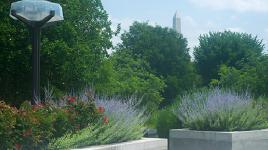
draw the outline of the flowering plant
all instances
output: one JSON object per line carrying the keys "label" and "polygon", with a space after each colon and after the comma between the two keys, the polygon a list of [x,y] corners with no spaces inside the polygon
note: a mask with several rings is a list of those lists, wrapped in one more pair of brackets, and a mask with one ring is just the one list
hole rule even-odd
{"label": "flowering plant", "polygon": [[195,130],[201,130],[224,131],[233,131],[250,130],[266,128],[267,126],[267,119],[263,108],[259,105],[254,102],[252,97],[247,93],[240,93],[240,94],[230,90],[225,90],[218,88],[213,89],[205,90],[182,96],[179,105],[175,107],[174,112],[176,116],[181,120],[185,127]]}
{"label": "flowering plant", "polygon": [[39,149],[47,146],[51,139],[60,137],[67,133],[67,132],[71,133],[76,132],[90,125],[96,124],[99,119],[103,119],[103,123],[108,123],[108,118],[104,117],[104,113],[98,113],[93,101],[82,101],[77,97],[69,96],[65,96],[64,98],[56,102],[48,101],[46,103],[42,102],[38,102],[34,105],[32,105],[28,102],[24,102],[19,108],[11,107],[4,103],[0,101],[0,149],[14,149],[18,150],[23,149]]}
{"label": "flowering plant", "polygon": [[97,121],[97,124],[89,126],[76,133],[72,134],[67,134],[60,138],[53,141],[49,144],[48,149],[66,149],[75,148],[93,145],[114,143],[117,142],[122,142],[132,140],[140,139],[144,134],[144,129],[145,131],[144,125],[147,119],[144,115],[144,110],[137,108],[138,103],[134,98],[130,98],[125,100],[123,99],[118,99],[117,97],[111,98],[99,97],[94,100],[97,106],[97,110],[102,119],[102,120]]}
{"label": "flowering plant", "polygon": [[1,101],[0,102],[0,144],[0,149],[7,149],[11,147],[13,147],[13,145],[15,142],[15,138],[10,138],[15,136],[14,131],[13,133],[16,123],[17,108],[13,108],[6,104],[5,102]]}
{"label": "flowering plant", "polygon": [[67,99],[67,104],[62,106],[62,108],[66,110],[66,112],[68,112],[69,119],[72,126],[72,130],[75,131],[82,129],[86,127],[91,124],[93,124],[97,122],[97,120],[100,116],[97,111],[97,109],[93,101],[84,101],[77,98],[79,97],[72,96],[68,96]]}

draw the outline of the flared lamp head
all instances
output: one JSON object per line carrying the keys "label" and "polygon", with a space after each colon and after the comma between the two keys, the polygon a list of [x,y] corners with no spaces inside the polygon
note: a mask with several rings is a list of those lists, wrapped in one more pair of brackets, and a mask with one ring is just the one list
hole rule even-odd
{"label": "flared lamp head", "polygon": [[60,5],[60,4],[50,2],[46,0],[20,0],[22,1],[18,1],[11,4],[10,14],[10,15],[13,19],[17,20],[17,18],[12,15],[11,12],[13,10],[15,10],[17,14],[18,15],[30,21],[40,21],[49,15],[50,15],[50,12],[53,11],[55,12],[55,16],[48,21],[49,22],[54,22],[64,20],[62,8]]}

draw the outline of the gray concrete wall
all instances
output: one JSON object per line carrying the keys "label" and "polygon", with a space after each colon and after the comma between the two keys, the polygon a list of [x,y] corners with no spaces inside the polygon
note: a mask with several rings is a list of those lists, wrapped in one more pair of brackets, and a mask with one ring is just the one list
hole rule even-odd
{"label": "gray concrete wall", "polygon": [[245,131],[239,132],[225,132],[203,131],[195,131],[184,129],[178,129],[174,130],[171,130],[170,133],[169,142],[169,146],[170,150],[268,150],[268,130]]}
{"label": "gray concrete wall", "polygon": [[77,150],[167,150],[168,144],[168,143],[167,139],[151,138],[143,138],[145,139],[134,141],[121,143],[108,145],[93,146],[91,147],[79,149],[74,149]]}

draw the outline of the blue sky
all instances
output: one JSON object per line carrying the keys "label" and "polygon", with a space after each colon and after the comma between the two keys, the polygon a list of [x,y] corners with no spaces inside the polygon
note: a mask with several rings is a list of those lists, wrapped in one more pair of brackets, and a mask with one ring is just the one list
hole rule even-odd
{"label": "blue sky", "polygon": [[[265,49],[268,49],[268,0],[102,0],[105,9],[108,13],[110,19],[113,23],[113,28],[116,29],[116,24],[121,23],[122,30],[128,30],[128,27],[135,21],[139,21],[143,22],[148,21],[152,25],[159,25],[165,27],[172,27],[172,18],[177,9],[182,19],[182,33],[188,40],[190,49],[198,45],[198,38],[200,34],[208,33],[210,31],[220,31],[229,30],[239,32],[246,32],[255,35],[264,40],[264,43],[267,45]],[[114,37],[113,42],[116,43],[120,42],[120,37]]]}

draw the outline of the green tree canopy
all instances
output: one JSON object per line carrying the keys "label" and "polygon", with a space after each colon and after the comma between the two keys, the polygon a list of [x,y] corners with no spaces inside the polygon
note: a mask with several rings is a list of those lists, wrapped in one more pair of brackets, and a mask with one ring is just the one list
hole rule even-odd
{"label": "green tree canopy", "polygon": [[[65,20],[54,26],[49,27],[43,30],[42,35],[41,58],[41,85],[45,86],[49,81],[54,87],[60,91],[67,91],[73,88],[78,89],[90,83],[95,84],[94,78],[98,75],[99,68],[107,55],[106,50],[112,46],[111,40],[113,33],[110,27],[111,23],[108,19],[108,16],[102,5],[101,0],[53,0],[53,1],[61,4],[63,8]],[[0,2],[0,71],[0,83],[2,87],[0,91],[1,98],[10,100],[18,104],[21,100],[30,99],[31,83],[31,59],[30,34],[23,24],[13,20],[9,16],[10,3],[14,1],[5,0]]]}
{"label": "green tree canopy", "polygon": [[221,65],[225,65],[229,67],[234,67],[237,69],[241,69],[244,65],[249,63],[258,57],[262,55],[262,52],[264,48],[264,44],[257,37],[253,37],[252,35],[244,33],[239,33],[228,31],[222,32],[211,32],[207,34],[200,36],[199,40],[200,44],[199,46],[195,48],[194,53],[197,70],[199,72],[203,79],[204,84],[206,85],[213,79],[219,79],[218,72]]}
{"label": "green tree canopy", "polygon": [[165,28],[158,26],[154,27],[147,24],[149,23],[141,23],[135,22],[130,28],[129,32],[125,32],[122,36],[122,44],[120,44],[118,50],[125,51],[130,54],[133,58],[137,59],[141,59],[148,63],[150,67],[150,72],[161,78],[165,81],[166,87],[163,93],[164,98],[167,100],[171,100],[175,98],[179,93],[192,87],[194,83],[196,77],[193,70],[193,67],[190,60],[189,50],[187,47],[187,41],[182,35],[177,33],[173,29]]}
{"label": "green tree canopy", "polygon": [[135,96],[141,99],[141,105],[146,106],[147,111],[151,112],[157,110],[160,104],[163,100],[163,96],[161,94],[165,88],[165,84],[163,80],[150,72],[149,73],[150,67],[148,63],[142,59],[138,58],[133,58],[128,52],[121,50],[123,51],[118,51],[112,55],[110,59],[112,62],[114,71],[115,71],[112,84],[113,84],[113,88],[108,91],[112,91],[112,95],[129,96]]}
{"label": "green tree canopy", "polygon": [[245,90],[249,91],[250,92],[255,96],[268,96],[268,74],[267,76],[268,70],[268,56],[264,55],[254,60],[256,61],[250,65],[246,65],[241,69],[239,70],[233,67],[228,67],[224,65],[220,67],[219,73],[220,79],[218,80],[212,80],[211,85],[214,86],[221,86],[226,88],[230,88],[238,91]]}

